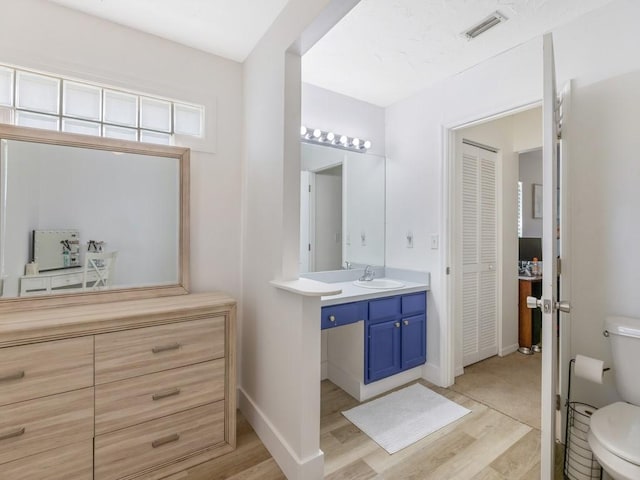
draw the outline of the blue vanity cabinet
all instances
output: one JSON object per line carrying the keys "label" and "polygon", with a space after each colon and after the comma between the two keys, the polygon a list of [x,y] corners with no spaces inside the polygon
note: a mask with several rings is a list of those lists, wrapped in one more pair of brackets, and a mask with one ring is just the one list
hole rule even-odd
{"label": "blue vanity cabinet", "polygon": [[413,368],[426,362],[426,291],[418,293],[388,297],[369,301],[369,317],[365,324],[365,384],[387,377],[408,369]]}
{"label": "blue vanity cabinet", "polygon": [[359,321],[367,319],[368,309],[368,301],[360,301],[358,302],[354,302],[342,304],[327,306],[321,308],[321,329],[325,329],[332,328],[349,324]]}

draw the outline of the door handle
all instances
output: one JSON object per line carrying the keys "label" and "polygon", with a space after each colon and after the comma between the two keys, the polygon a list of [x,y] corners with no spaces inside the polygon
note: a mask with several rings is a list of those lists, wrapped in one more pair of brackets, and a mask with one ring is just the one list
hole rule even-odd
{"label": "door handle", "polygon": [[570,313],[571,311],[571,306],[569,302],[567,301],[559,301],[555,303],[555,309],[558,310],[563,313]]}
{"label": "door handle", "polygon": [[[528,296],[526,301],[527,307],[531,309],[538,308],[543,308],[544,313],[551,313],[551,302],[547,300],[539,299],[534,297]],[[556,301],[553,305],[553,309],[565,313],[571,313],[571,307],[570,302],[566,301]]]}
{"label": "door handle", "polygon": [[526,303],[527,303],[527,307],[531,309],[540,308],[542,305],[542,300],[535,297],[529,296],[527,296]]}

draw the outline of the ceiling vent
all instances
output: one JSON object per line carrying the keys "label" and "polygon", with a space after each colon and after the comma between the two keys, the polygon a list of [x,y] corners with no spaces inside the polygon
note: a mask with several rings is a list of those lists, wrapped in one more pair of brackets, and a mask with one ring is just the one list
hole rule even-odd
{"label": "ceiling vent", "polygon": [[464,36],[469,40],[471,40],[483,33],[503,22],[507,20],[507,18],[498,12],[496,11],[471,28],[464,32]]}

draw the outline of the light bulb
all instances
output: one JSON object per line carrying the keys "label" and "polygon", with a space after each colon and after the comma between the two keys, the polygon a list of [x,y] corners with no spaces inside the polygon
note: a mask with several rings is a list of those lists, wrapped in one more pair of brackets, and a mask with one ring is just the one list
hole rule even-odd
{"label": "light bulb", "polygon": [[343,135],[340,138],[339,143],[344,146],[346,146],[348,142],[348,137]]}
{"label": "light bulb", "polygon": [[316,128],[313,132],[313,137],[317,139],[320,138],[322,133],[321,130],[317,129]]}
{"label": "light bulb", "polygon": [[371,148],[372,145],[371,141],[367,140],[366,140],[363,145],[365,149],[367,149]]}
{"label": "light bulb", "polygon": [[328,132],[326,136],[326,140],[330,142],[333,142],[335,139],[335,134],[332,132]]}
{"label": "light bulb", "polygon": [[300,129],[300,134],[301,136],[305,136],[307,134],[308,130],[305,126],[301,126]]}
{"label": "light bulb", "polygon": [[356,138],[353,138],[352,142],[352,146],[358,148],[360,147],[360,139]]}

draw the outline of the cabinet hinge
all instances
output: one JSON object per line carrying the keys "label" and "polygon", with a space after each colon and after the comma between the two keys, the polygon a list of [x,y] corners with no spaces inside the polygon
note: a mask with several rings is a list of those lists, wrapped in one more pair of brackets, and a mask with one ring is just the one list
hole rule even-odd
{"label": "cabinet hinge", "polygon": [[451,271],[450,267],[446,267],[446,272],[445,270],[446,275],[450,275],[450,269]]}
{"label": "cabinet hinge", "polygon": [[311,185],[308,185],[308,191],[310,194],[311,190]]}
{"label": "cabinet hinge", "polygon": [[308,247],[308,251],[311,251],[311,245],[309,242]]}
{"label": "cabinet hinge", "polygon": [[561,410],[561,396],[558,394],[556,394],[556,410],[559,411]]}

